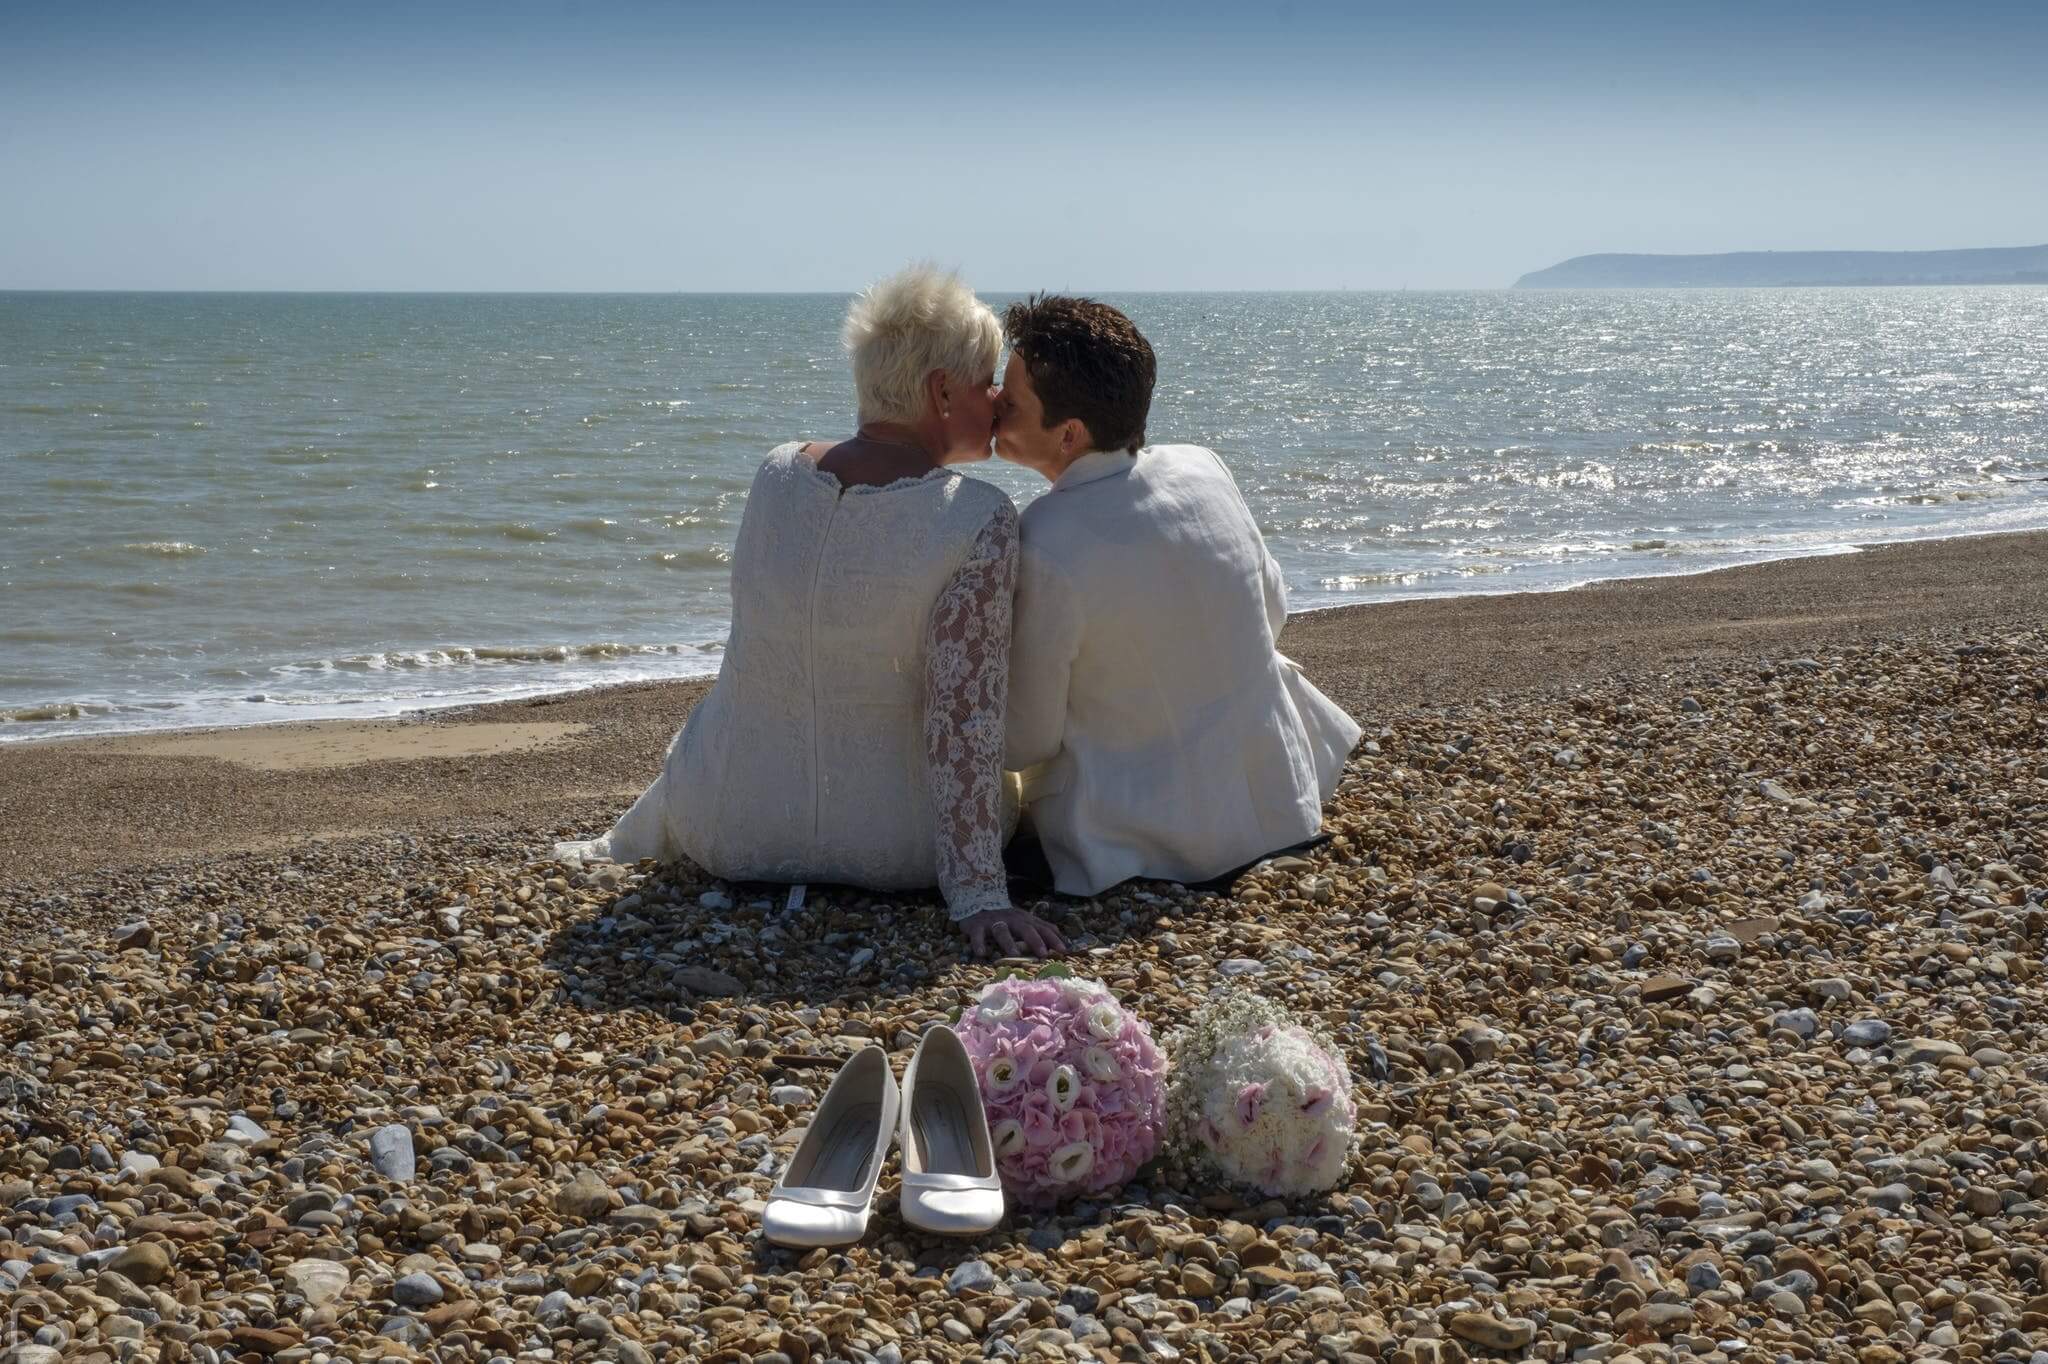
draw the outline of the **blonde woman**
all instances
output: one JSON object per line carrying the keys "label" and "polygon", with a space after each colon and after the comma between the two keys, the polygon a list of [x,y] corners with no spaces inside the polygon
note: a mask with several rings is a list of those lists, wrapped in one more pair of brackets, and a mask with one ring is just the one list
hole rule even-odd
{"label": "blonde woman", "polygon": [[559,848],[564,857],[689,858],[716,876],[737,880],[846,883],[883,891],[937,886],[974,951],[1047,955],[1065,948],[1053,926],[1010,905],[1001,854],[1007,831],[1002,764],[1018,519],[1006,494],[954,467],[988,458],[993,424],[994,370],[1003,337],[997,319],[955,275],[915,266],[872,286],[852,303],[842,330],[858,396],[858,430],[841,442],[793,442],[773,449],[755,477],[738,534],[732,569],[732,630],[718,680],[671,745],[661,775],[603,839]]}

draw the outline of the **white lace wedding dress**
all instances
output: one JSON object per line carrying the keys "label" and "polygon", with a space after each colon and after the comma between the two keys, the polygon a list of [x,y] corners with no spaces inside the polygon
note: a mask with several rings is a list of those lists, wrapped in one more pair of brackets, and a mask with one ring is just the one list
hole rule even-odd
{"label": "white lace wedding dress", "polygon": [[940,887],[953,920],[1010,907],[1002,858],[1005,819],[1002,763],[1018,516],[1002,490],[947,468],[879,487],[843,487],[794,443],[770,452],[749,492],[732,562],[732,631],[718,680],[670,746],[662,773],[603,839],[557,847],[562,858],[690,859],[716,876],[736,880],[842,883],[883,890]]}

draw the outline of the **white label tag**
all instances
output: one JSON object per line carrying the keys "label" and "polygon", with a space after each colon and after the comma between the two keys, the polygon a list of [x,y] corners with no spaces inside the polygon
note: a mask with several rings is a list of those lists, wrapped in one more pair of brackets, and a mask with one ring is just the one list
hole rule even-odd
{"label": "white label tag", "polygon": [[785,912],[794,912],[802,908],[805,901],[807,886],[800,883],[791,886],[785,903]]}

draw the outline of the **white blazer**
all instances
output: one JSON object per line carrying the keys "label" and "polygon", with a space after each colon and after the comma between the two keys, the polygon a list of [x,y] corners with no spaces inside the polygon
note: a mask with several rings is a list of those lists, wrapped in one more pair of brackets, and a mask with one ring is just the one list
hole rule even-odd
{"label": "white blazer", "polygon": [[1061,892],[1089,896],[1132,876],[1191,883],[1206,880],[1314,835],[1360,727],[1274,648],[1286,614],[1283,580],[1231,476],[1216,454],[1192,445],[1085,454],[1022,514],[1020,564],[1008,705],[1007,766],[1024,773],[1024,796]]}

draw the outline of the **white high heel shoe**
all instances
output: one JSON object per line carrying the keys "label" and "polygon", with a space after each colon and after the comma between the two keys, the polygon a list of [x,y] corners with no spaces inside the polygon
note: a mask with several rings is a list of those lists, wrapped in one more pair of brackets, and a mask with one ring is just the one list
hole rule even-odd
{"label": "white high heel shoe", "polygon": [[901,1111],[901,1210],[904,1221],[927,1232],[955,1236],[974,1236],[993,1230],[1005,1216],[1005,1203],[982,1099],[971,1062],[953,1029],[938,1024],[924,1034],[904,1075]]}
{"label": "white high heel shoe", "polygon": [[762,1218],[764,1234],[771,1242],[792,1247],[838,1246],[856,1242],[865,1235],[876,1187],[897,1122],[901,1094],[884,1050],[869,1045],[844,1064],[823,1097],[806,1132],[766,1202]]}

